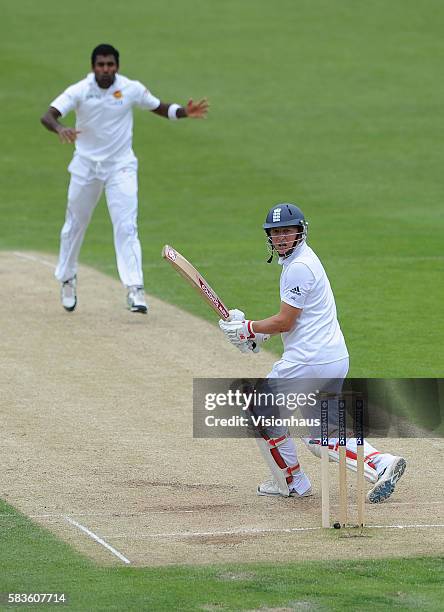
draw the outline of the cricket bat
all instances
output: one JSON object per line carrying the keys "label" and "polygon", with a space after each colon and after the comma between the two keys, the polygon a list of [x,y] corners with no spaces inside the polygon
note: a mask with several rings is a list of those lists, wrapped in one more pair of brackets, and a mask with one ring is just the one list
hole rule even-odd
{"label": "cricket bat", "polygon": [[222,319],[226,320],[230,317],[228,309],[220,298],[207,282],[203,276],[198,271],[187,259],[171,246],[165,245],[162,250],[162,257],[170,263],[175,269],[201,296],[207,303]]}

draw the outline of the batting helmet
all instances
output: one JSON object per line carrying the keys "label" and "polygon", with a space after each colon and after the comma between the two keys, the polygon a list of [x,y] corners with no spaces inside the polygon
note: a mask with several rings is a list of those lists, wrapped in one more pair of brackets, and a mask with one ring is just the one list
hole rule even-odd
{"label": "batting helmet", "polygon": [[296,247],[304,242],[307,236],[308,224],[303,213],[300,208],[293,204],[289,203],[281,203],[272,207],[268,213],[263,228],[267,235],[267,248],[271,254],[268,263],[272,261],[275,249],[274,249],[270,233],[271,228],[295,226],[301,228],[297,235],[292,248],[282,256],[287,257],[292,254]]}

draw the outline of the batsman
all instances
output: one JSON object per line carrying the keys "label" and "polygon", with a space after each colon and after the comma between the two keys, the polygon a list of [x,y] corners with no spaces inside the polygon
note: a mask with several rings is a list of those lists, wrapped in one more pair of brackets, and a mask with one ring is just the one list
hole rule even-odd
{"label": "batsman", "polygon": [[[230,342],[242,352],[258,351],[258,347],[272,335],[281,334],[284,349],[282,357],[274,365],[267,378],[276,379],[324,379],[335,382],[338,394],[349,369],[349,356],[344,338],[338,321],[335,301],[329,280],[320,260],[307,243],[308,224],[300,207],[290,203],[280,203],[270,208],[263,226],[270,255],[268,264],[276,257],[282,268],[280,283],[280,312],[262,320],[247,319],[242,311],[235,309],[230,311],[229,321],[219,320],[219,326]],[[311,482],[299,463],[296,444],[285,427],[274,427],[264,431],[256,440],[271,472],[271,478],[258,486],[256,494],[264,496],[306,497],[311,495]],[[391,496],[398,481],[405,471],[406,463],[404,458],[388,453],[380,452],[365,440],[364,453],[364,464],[365,476],[371,487],[367,494],[368,501],[372,503],[382,502]],[[357,470],[357,447],[355,438],[348,438],[347,443],[347,467],[353,471]],[[329,460],[339,461],[338,438],[328,438]],[[320,440],[311,437],[302,439],[312,453],[320,457]]]}

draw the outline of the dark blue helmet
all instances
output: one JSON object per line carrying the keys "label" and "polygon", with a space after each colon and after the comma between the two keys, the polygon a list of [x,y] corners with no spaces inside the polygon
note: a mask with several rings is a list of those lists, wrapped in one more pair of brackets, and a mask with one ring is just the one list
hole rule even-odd
{"label": "dark blue helmet", "polygon": [[268,213],[265,222],[262,229],[267,230],[275,227],[296,226],[306,224],[304,215],[300,208],[290,203],[283,203],[275,205]]}
{"label": "dark blue helmet", "polygon": [[303,243],[307,237],[308,226],[303,213],[300,208],[293,204],[289,203],[281,203],[272,207],[268,213],[263,228],[267,235],[267,247],[271,255],[268,261],[269,264],[272,261],[275,250],[271,239],[270,230],[273,228],[295,226],[300,228],[300,229],[291,248],[282,257],[288,257],[294,252],[295,248]]}

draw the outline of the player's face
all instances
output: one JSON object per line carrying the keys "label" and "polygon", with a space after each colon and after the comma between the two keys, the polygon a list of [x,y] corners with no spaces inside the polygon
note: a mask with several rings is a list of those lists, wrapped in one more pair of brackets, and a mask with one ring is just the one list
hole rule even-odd
{"label": "player's face", "polygon": [[272,228],[270,231],[270,235],[272,240],[273,246],[279,255],[283,255],[293,247],[296,239],[300,237],[300,228],[297,226],[291,226],[287,227],[282,227]]}
{"label": "player's face", "polygon": [[115,57],[112,55],[97,55],[95,62],[92,67],[96,81],[100,88],[107,89],[114,83],[115,77],[118,67]]}

